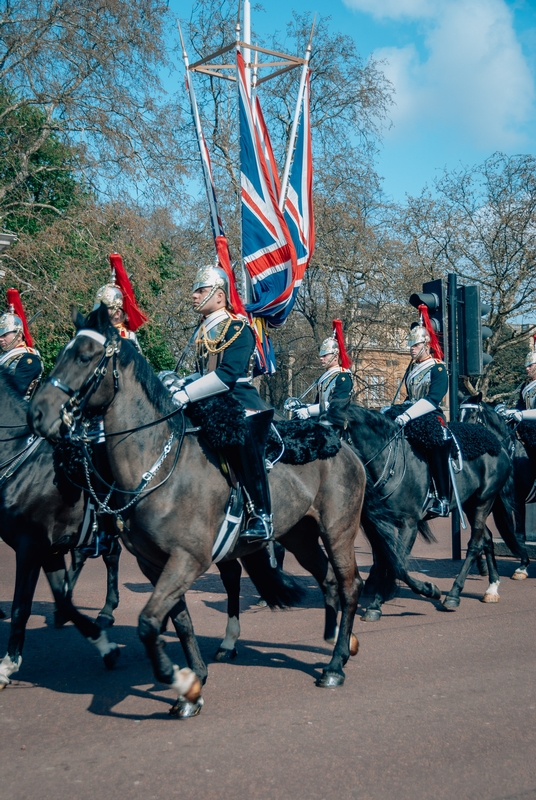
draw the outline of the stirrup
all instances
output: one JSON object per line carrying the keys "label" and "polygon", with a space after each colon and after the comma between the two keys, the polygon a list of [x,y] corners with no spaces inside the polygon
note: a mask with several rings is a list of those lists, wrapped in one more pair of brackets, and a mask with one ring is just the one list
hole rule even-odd
{"label": "stirrup", "polygon": [[273,539],[273,519],[272,515],[261,514],[253,513],[249,518],[245,530],[241,532],[239,539],[248,543],[263,542],[267,542]]}
{"label": "stirrup", "polygon": [[427,517],[448,517],[450,513],[450,504],[446,499],[442,498],[441,499],[434,495],[429,495],[424,510],[426,513]]}

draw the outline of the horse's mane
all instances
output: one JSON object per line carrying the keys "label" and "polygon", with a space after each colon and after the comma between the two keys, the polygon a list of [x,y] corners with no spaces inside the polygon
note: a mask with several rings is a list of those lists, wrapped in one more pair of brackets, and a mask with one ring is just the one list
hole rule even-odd
{"label": "horse's mane", "polygon": [[[123,368],[132,365],[134,379],[139,383],[147,398],[162,417],[178,409],[173,403],[170,395],[156,375],[150,364],[147,360],[128,339],[121,338],[114,327],[109,322],[108,312],[106,310],[106,325],[103,325],[103,317],[100,308],[91,312],[85,320],[85,327],[96,330],[110,339],[121,340],[121,346],[118,357],[118,364]],[[173,430],[182,427],[179,413],[167,421]]]}
{"label": "horse's mane", "polygon": [[350,421],[359,422],[361,425],[364,421],[375,435],[389,437],[397,430],[397,426],[393,421],[383,414],[377,411],[368,409],[355,403],[350,403],[348,407],[347,414]]}

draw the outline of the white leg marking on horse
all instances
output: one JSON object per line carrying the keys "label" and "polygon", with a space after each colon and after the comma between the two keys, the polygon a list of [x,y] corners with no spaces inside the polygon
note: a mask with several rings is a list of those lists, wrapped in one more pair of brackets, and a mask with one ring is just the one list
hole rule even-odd
{"label": "white leg marking on horse", "polygon": [[515,571],[512,576],[513,581],[514,580],[523,580],[527,578],[528,578],[528,570],[527,566],[522,568],[520,567],[515,570]]}
{"label": "white leg marking on horse", "polygon": [[499,601],[499,590],[500,580],[490,584],[483,598],[483,602],[491,603]]}
{"label": "white leg marking on horse", "polygon": [[233,650],[236,643],[240,635],[240,625],[238,617],[228,617],[228,620],[226,628],[225,637],[220,646],[220,649]]}
{"label": "white leg marking on horse", "polygon": [[0,663],[0,688],[3,688],[10,683],[10,676],[14,673],[18,671],[22,662],[22,657],[19,655],[17,659],[13,661],[10,656],[6,654],[6,655]]}
{"label": "white leg marking on horse", "polygon": [[117,648],[117,644],[113,642],[109,642],[107,636],[106,631],[103,630],[98,638],[94,639],[88,638],[88,641],[96,647],[100,654],[103,658],[107,655],[113,650]]}
{"label": "white leg marking on horse", "polygon": [[173,680],[171,686],[177,693],[178,697],[187,699],[191,702],[202,701],[200,696],[201,686],[199,679],[194,671],[189,668],[179,669],[178,665],[173,665]]}
{"label": "white leg marking on horse", "polygon": [[335,645],[338,639],[339,633],[339,627],[337,624],[333,638],[329,639],[326,640],[327,643]]}

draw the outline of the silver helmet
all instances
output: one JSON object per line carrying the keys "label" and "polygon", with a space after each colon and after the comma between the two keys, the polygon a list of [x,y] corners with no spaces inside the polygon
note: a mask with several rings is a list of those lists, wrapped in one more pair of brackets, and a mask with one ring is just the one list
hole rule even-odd
{"label": "silver helmet", "polygon": [[337,355],[339,354],[339,348],[336,340],[334,336],[330,336],[322,342],[319,352],[319,357],[321,357],[332,354]]}
{"label": "silver helmet", "polygon": [[532,348],[527,354],[525,361],[525,367],[528,367],[534,364],[536,364],[536,348]]}
{"label": "silver helmet", "polygon": [[102,303],[114,312],[123,308],[123,295],[119,287],[114,283],[110,283],[101,287],[97,292],[95,298],[95,308]]}
{"label": "silver helmet", "polygon": [[23,331],[23,324],[21,319],[14,312],[13,306],[9,311],[0,315],[0,336],[12,332],[18,333]]}
{"label": "silver helmet", "polygon": [[217,266],[210,265],[199,268],[196,274],[192,290],[194,292],[201,288],[211,287],[212,291],[208,293],[206,297],[193,309],[199,312],[217,290],[221,289],[225,295],[228,302],[229,300],[229,280],[227,275],[224,270]]}
{"label": "silver helmet", "polygon": [[430,343],[430,334],[424,326],[420,325],[415,325],[410,331],[408,335],[408,348],[418,344],[422,344],[425,345]]}

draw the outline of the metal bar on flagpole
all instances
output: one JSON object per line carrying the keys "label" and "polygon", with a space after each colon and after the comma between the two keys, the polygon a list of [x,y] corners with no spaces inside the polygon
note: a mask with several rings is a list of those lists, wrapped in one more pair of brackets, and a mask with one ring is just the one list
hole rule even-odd
{"label": "metal bar on flagpole", "polygon": [[305,85],[312,46],[312,39],[314,28],[314,21],[306,50],[305,59],[303,64],[295,112],[290,135],[283,176],[281,183],[281,190],[279,202],[280,211],[284,209],[288,189],[289,177],[299,118],[301,106],[305,89]]}
{"label": "metal bar on flagpole", "polygon": [[220,232],[219,227],[218,214],[214,198],[212,180],[206,160],[203,156],[203,142],[204,140],[193,83],[189,74],[189,65],[180,23],[177,21],[182,49],[183,58],[185,66],[187,83],[191,106],[192,114],[198,142],[206,191],[210,212],[213,231],[215,238]]}
{"label": "metal bar on flagpole", "polygon": [[[243,40],[247,45],[251,44],[251,11],[250,0],[244,0],[243,7]],[[245,47],[243,50],[243,56],[245,64],[246,87],[247,87],[248,94],[251,98],[251,69],[249,65],[251,58],[251,51],[249,47]]]}

